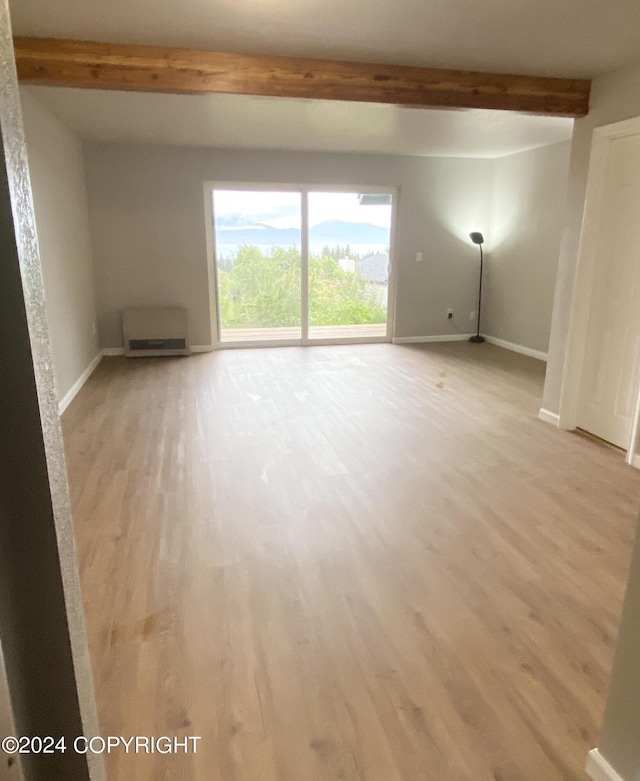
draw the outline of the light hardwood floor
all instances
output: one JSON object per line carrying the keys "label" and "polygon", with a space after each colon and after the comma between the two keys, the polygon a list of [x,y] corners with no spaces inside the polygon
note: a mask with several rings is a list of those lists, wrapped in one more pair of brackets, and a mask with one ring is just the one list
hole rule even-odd
{"label": "light hardwood floor", "polygon": [[616,452],[538,421],[544,364],[488,345],[450,344],[419,346],[370,345],[225,351],[182,359],[105,359],[65,414],[64,423],[89,636],[103,735],[202,735],[196,756],[128,756],[120,750],[108,758],[110,781],[332,781],[574,781],[584,778],[585,753],[597,743],[640,496],[640,476]]}

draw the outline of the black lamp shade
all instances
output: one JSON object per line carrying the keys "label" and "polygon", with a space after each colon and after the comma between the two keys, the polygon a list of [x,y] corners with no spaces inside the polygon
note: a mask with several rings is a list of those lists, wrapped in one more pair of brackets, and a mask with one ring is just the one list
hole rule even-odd
{"label": "black lamp shade", "polygon": [[478,232],[470,232],[469,236],[471,240],[474,244],[481,245],[484,243],[484,239],[482,233]]}

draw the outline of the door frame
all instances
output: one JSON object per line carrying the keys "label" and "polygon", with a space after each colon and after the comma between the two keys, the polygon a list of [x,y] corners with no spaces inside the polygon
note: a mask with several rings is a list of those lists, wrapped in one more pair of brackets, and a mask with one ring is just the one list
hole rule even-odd
{"label": "door frame", "polygon": [[[391,343],[395,332],[397,283],[397,219],[400,191],[398,186],[381,186],[314,183],[310,184],[233,181],[215,181],[203,182],[207,256],[210,320],[212,349],[255,348],[263,347],[374,343]],[[301,197],[301,335],[300,339],[221,342],[218,306],[217,262],[212,194],[215,189],[300,193]],[[334,193],[392,194],[389,246],[389,279],[388,286],[386,335],[378,337],[348,337],[317,339],[309,339],[308,333],[309,305],[308,271],[308,196],[312,192]]]}
{"label": "door frame", "polygon": [[[640,134],[640,117],[595,128],[593,134],[584,208],[572,300],[565,360],[562,379],[558,426],[566,430],[572,430],[577,427],[587,344],[587,333],[594,290],[594,281],[598,258],[597,253],[600,226],[599,219],[602,209],[612,144],[616,140]],[[640,386],[636,391],[635,411],[627,449],[626,462],[640,468],[640,457],[636,456],[637,431],[640,420]]]}

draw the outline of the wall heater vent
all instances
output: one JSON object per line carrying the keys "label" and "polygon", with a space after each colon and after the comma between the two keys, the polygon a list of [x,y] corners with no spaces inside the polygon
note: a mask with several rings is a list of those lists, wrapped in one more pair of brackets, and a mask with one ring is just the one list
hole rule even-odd
{"label": "wall heater vent", "polygon": [[140,307],[123,309],[123,330],[125,350],[125,355],[130,357],[172,355],[190,355],[190,349],[187,310],[181,307]]}

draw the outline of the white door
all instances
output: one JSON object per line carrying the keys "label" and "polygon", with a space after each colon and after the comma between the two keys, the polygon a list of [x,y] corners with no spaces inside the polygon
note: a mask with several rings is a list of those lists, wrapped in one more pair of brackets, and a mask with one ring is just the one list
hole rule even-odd
{"label": "white door", "polygon": [[578,427],[626,450],[629,444],[640,376],[640,134],[612,140],[597,229],[594,233],[597,243],[594,281],[589,320],[577,423]]}

